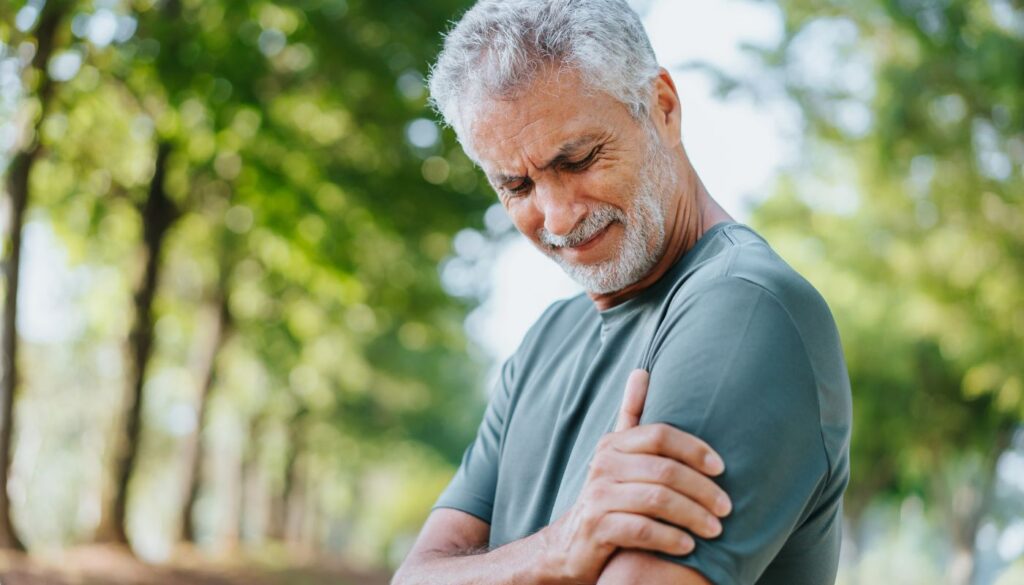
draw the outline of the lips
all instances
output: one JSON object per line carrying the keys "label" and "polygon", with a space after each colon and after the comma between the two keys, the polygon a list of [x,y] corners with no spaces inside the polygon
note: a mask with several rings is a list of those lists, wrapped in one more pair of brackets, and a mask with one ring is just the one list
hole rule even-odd
{"label": "lips", "polygon": [[609,229],[613,222],[609,222],[605,227],[595,233],[595,234],[585,241],[575,246],[568,248],[575,251],[584,251],[594,246]]}

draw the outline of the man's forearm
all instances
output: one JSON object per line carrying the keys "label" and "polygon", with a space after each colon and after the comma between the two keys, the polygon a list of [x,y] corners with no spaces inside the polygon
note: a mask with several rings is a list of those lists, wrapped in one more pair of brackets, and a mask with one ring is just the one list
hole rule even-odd
{"label": "man's forearm", "polygon": [[546,560],[541,535],[535,534],[486,552],[454,554],[442,552],[421,554],[418,558],[407,560],[393,578],[391,585],[553,585],[563,582],[556,577],[558,568]]}

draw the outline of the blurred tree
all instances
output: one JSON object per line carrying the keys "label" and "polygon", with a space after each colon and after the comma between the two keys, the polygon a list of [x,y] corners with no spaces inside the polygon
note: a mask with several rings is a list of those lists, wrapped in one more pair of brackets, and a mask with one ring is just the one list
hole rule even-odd
{"label": "blurred tree", "polygon": [[[0,548],[25,549],[12,524],[8,485],[14,424],[15,401],[19,383],[18,354],[17,307],[21,262],[23,227],[31,195],[30,176],[43,148],[38,135],[50,107],[56,82],[49,70],[51,59],[66,33],[66,17],[73,3],[66,0],[51,0],[40,6],[29,7],[23,18],[37,21],[34,34],[26,36],[24,42],[30,43],[32,53],[30,65],[24,69],[25,89],[32,106],[26,108],[20,146],[7,165],[6,189],[9,205],[9,219],[5,235],[3,265],[5,284],[3,315],[3,360],[0,372]],[[0,9],[0,21],[12,22],[13,5]],[[3,36],[5,41],[11,41],[11,31],[5,27]]]}
{"label": "blurred tree", "polygon": [[807,129],[801,164],[781,182],[776,194],[758,209],[755,221],[781,251],[825,292],[840,324],[854,389],[853,473],[846,508],[854,521],[876,495],[919,493],[940,509],[951,538],[949,574],[953,583],[970,583],[976,532],[991,496],[996,461],[1009,444],[1012,429],[1024,419],[1024,364],[1020,351],[1024,337],[1024,199],[1024,10],[1019,2],[783,0],[786,39],[764,56],[806,117]]}
{"label": "blurred tree", "polygon": [[[153,173],[146,198],[139,206],[142,223],[142,271],[133,293],[132,329],[128,339],[127,388],[124,404],[124,414],[114,445],[114,482],[108,493],[111,499],[101,507],[103,512],[96,536],[98,541],[128,544],[127,519],[130,481],[135,471],[142,434],[143,394],[153,349],[155,316],[153,310],[164,253],[165,240],[172,226],[193,206],[200,195],[193,187],[192,175],[207,172],[202,164],[195,172],[189,166],[189,148],[195,148],[196,139],[182,133],[175,117],[188,115],[189,102],[197,88],[177,70],[183,65],[176,58],[189,43],[195,43],[199,31],[182,17],[183,5],[176,0],[168,0],[155,7],[146,3],[140,5],[139,31],[130,42],[121,45],[107,73],[125,86],[145,112],[156,122],[158,135]],[[170,158],[176,141],[182,143],[185,182],[175,194],[166,185]],[[155,60],[136,60],[135,53],[146,43],[155,44],[159,51]],[[188,461],[187,471],[196,465]],[[189,495],[192,489],[190,480],[187,485]],[[206,388],[199,387],[201,398]],[[186,499],[186,508],[191,500],[190,494]],[[172,35],[170,25],[177,25]]]}
{"label": "blurred tree", "polygon": [[148,196],[141,208],[143,240],[142,246],[143,270],[133,294],[132,327],[128,340],[127,384],[128,392],[125,404],[124,433],[116,444],[114,498],[112,505],[102,507],[105,514],[96,535],[99,541],[127,544],[126,520],[128,501],[128,487],[135,464],[141,432],[141,419],[143,392],[148,362],[154,346],[153,317],[153,304],[157,289],[157,280],[165,238],[180,213],[168,194],[165,183],[172,146],[169,142],[162,141],[158,144]]}
{"label": "blurred tree", "polygon": [[220,277],[206,304],[204,313],[206,326],[196,338],[202,342],[196,358],[196,378],[199,384],[199,395],[197,399],[197,423],[195,429],[186,439],[184,484],[186,497],[182,512],[180,540],[193,543],[198,542],[194,519],[201,486],[201,472],[204,459],[201,442],[201,430],[205,428],[208,417],[210,401],[210,393],[215,382],[217,359],[231,333],[231,318],[227,295],[227,276],[231,270],[222,259],[219,268]]}
{"label": "blurred tree", "polygon": [[[286,430],[296,412],[306,413],[288,448],[297,464],[275,455],[272,444],[247,465],[272,467],[264,473],[236,473],[237,478],[295,478],[277,483],[279,494],[305,485],[311,511],[327,496],[315,479],[332,468],[337,482],[359,482],[356,467],[374,462],[358,452],[366,445],[414,442],[454,465],[472,431],[483,397],[469,389],[478,379],[477,365],[466,358],[461,321],[469,305],[444,293],[437,270],[455,231],[478,224],[491,198],[450,134],[439,130],[424,107],[423,70],[439,44],[438,31],[463,2],[422,3],[312,0],[297,4],[138,0],[81,5],[71,13],[81,65],[61,97],[60,113],[44,134],[46,172],[38,180],[39,205],[79,261],[116,266],[133,308],[104,335],[129,327],[122,383],[125,389],[108,454],[112,472],[102,491],[97,539],[122,543],[128,540],[132,510],[142,510],[153,500],[130,497],[130,490],[148,490],[156,459],[178,453],[184,468],[178,526],[183,537],[212,533],[211,516],[200,513],[202,497],[215,495],[216,485],[199,483],[206,460],[217,457],[219,437],[206,428],[218,415],[213,396],[269,435]],[[183,435],[168,436],[156,419],[169,399],[162,377],[188,363],[197,425]],[[242,366],[266,374],[266,387],[257,391],[234,372]],[[219,328],[200,324],[214,302],[221,304]],[[260,454],[266,441],[257,434],[244,451]],[[164,335],[171,323],[183,323],[189,336]]]}

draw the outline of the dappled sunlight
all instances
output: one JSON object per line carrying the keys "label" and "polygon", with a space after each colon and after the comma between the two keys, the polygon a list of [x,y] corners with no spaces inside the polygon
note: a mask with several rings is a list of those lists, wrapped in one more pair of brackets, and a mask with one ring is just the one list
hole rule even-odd
{"label": "dappled sunlight", "polygon": [[[0,413],[11,404],[12,425],[0,421],[0,462],[10,470],[0,498],[0,551],[23,544],[30,553],[0,552],[0,581],[8,584],[383,584],[403,559],[475,434],[497,370],[550,302],[580,293],[580,288],[517,232],[489,184],[429,106],[425,78],[446,29],[471,0],[421,2],[158,0],[24,1],[0,4],[0,233],[4,238],[0,298],[13,310],[0,379]],[[683,143],[711,194],[738,220],[749,223],[826,298],[838,324],[853,388],[854,425],[839,584],[1015,585],[1024,581],[1024,188],[1024,89],[1015,73],[1024,59],[1024,10],[1010,0],[929,2],[793,0],[697,3],[637,0],[656,51],[680,88]]]}

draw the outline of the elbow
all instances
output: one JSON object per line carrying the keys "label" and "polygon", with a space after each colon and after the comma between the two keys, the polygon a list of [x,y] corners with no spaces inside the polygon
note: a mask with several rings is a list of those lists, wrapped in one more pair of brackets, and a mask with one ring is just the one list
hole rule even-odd
{"label": "elbow", "polygon": [[416,559],[411,555],[400,564],[398,568],[392,576],[389,585],[414,585],[415,583],[413,576],[416,572]]}
{"label": "elbow", "polygon": [[389,585],[408,585],[407,581],[404,577],[403,569],[405,568],[404,562],[393,575],[389,581]]}

